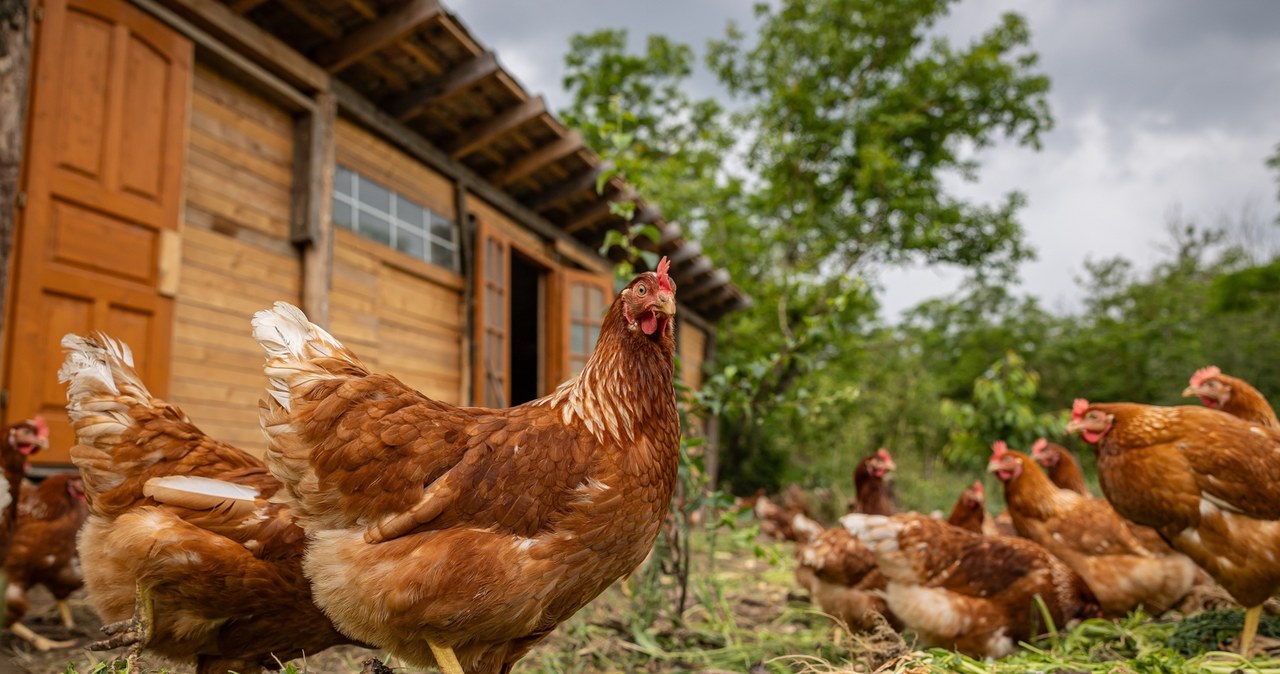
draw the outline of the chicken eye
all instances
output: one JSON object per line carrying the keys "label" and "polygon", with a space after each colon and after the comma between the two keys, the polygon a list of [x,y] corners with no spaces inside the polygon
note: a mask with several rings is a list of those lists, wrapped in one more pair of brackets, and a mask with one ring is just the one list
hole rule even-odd
{"label": "chicken eye", "polygon": [[637,292],[638,296],[643,297],[647,295],[647,287],[644,285],[639,285],[637,288]]}

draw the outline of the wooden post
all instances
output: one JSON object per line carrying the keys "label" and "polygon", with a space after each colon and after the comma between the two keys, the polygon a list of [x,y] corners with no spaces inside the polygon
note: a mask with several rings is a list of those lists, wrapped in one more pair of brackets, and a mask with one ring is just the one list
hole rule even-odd
{"label": "wooden post", "polygon": [[291,219],[291,239],[301,249],[303,274],[302,287],[302,308],[312,322],[323,327],[329,326],[329,301],[332,284],[334,245],[334,235],[331,213],[335,163],[336,99],[328,91],[317,94],[315,111],[302,115],[295,122],[295,143]]}
{"label": "wooden post", "polygon": [[14,245],[17,209],[22,207],[19,185],[20,171],[24,143],[25,115],[31,54],[31,41],[27,0],[0,0],[0,102],[0,168],[0,335],[4,334],[7,312],[6,302],[8,286],[10,256]]}
{"label": "wooden post", "polygon": [[475,274],[479,273],[474,264],[475,228],[468,211],[467,188],[462,181],[454,181],[455,215],[457,219],[461,247],[460,256],[461,272],[463,276],[463,299],[461,307],[464,330],[461,336],[461,375],[460,405],[477,405],[473,383],[473,374],[475,346]]}

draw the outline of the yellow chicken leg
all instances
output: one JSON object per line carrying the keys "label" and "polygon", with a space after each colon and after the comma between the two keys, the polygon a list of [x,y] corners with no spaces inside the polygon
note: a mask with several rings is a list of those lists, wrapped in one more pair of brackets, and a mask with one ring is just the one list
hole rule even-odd
{"label": "yellow chicken leg", "polygon": [[48,651],[54,649],[68,648],[75,645],[75,640],[61,641],[55,641],[36,634],[26,626],[19,622],[12,625],[9,630],[15,635],[18,636],[32,644],[33,647],[42,652]]}
{"label": "yellow chicken leg", "polygon": [[437,665],[443,674],[465,674],[452,648],[448,646],[441,646],[432,641],[428,640],[428,644],[434,655],[437,661]]}
{"label": "yellow chicken leg", "polygon": [[56,600],[56,604],[62,621],[65,628],[69,630],[74,629],[76,625],[69,604],[64,600]]}
{"label": "yellow chicken leg", "polygon": [[1249,657],[1251,648],[1258,629],[1262,610],[1262,605],[1248,608],[1245,614],[1244,625],[1240,643],[1241,649],[1241,653],[1245,658]]}

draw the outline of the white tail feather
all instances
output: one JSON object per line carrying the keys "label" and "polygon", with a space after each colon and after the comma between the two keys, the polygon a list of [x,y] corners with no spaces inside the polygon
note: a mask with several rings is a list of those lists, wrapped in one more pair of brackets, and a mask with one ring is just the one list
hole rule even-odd
{"label": "white tail feather", "polygon": [[240,500],[254,500],[260,495],[257,489],[250,487],[221,480],[198,476],[176,475],[149,479],[144,486],[144,493],[150,497],[152,491],[160,488],[206,496]]}
{"label": "white tail feather", "polygon": [[289,377],[309,370],[314,376],[314,368],[302,366],[303,362],[315,357],[346,357],[343,345],[326,331],[310,322],[302,311],[293,305],[283,302],[276,302],[271,309],[256,312],[252,320],[253,337],[267,353],[268,363],[263,367],[269,381],[267,391],[278,404],[286,410],[290,409],[290,386]]}

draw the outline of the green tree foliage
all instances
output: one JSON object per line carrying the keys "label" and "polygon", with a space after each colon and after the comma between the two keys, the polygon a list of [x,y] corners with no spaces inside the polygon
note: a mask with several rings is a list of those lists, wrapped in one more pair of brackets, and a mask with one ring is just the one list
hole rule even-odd
{"label": "green tree foliage", "polygon": [[956,402],[947,398],[941,402],[942,415],[950,430],[949,439],[943,451],[944,458],[952,465],[979,468],[983,465],[995,440],[1005,440],[1011,448],[1028,450],[1038,437],[1058,437],[1067,419],[1065,412],[1037,412],[1035,399],[1039,386],[1039,374],[1026,368],[1025,360],[1015,352],[1009,351],[972,383],[972,402]]}

